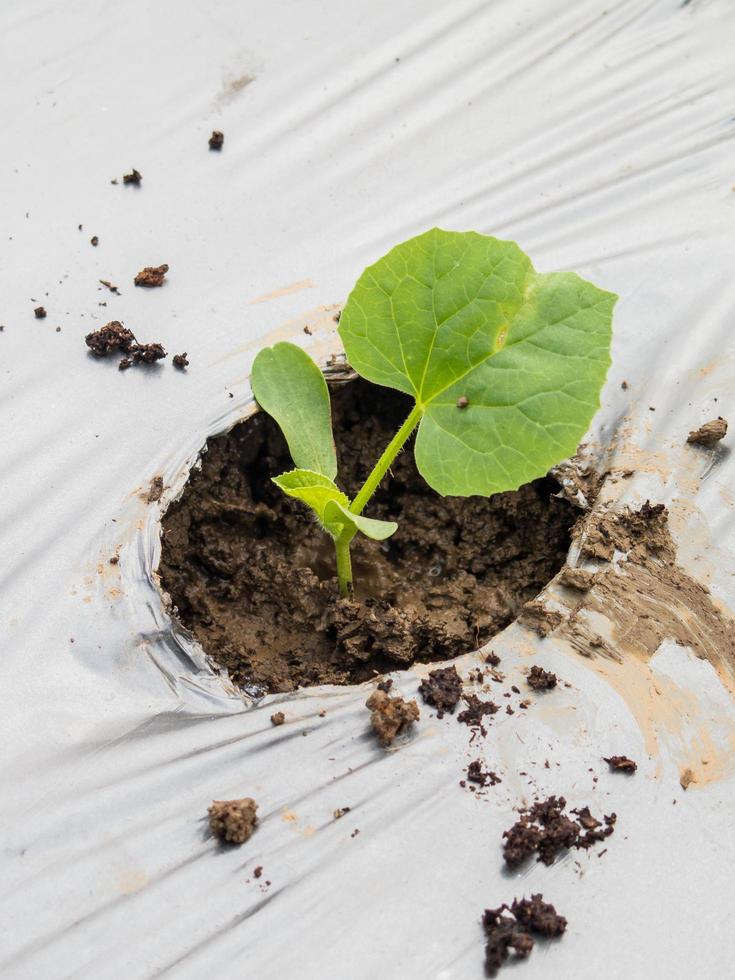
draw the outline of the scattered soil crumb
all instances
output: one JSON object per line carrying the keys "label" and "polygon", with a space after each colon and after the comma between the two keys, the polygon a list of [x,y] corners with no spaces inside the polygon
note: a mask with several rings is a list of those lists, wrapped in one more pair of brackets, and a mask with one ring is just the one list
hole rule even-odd
{"label": "scattered soil crumb", "polygon": [[118,287],[107,280],[100,279],[99,282],[106,288],[111,292],[117,295],[121,295]]}
{"label": "scattered soil crumb", "polygon": [[533,665],[530,669],[529,673],[526,679],[529,686],[535,690],[550,690],[556,687],[558,682],[557,676],[553,673],[545,670],[538,665]]}
{"label": "scattered soil crumb", "polygon": [[162,475],[157,475],[152,480],[148,491],[145,498],[147,503],[151,504],[159,501],[162,496],[164,488],[164,483]]}
{"label": "scattered soil crumb", "polygon": [[523,624],[532,629],[542,638],[547,636],[555,630],[563,621],[563,617],[560,612],[546,608],[541,600],[535,599],[523,605],[519,621]]}
{"label": "scattered soil crumb", "polygon": [[496,654],[492,650],[485,656],[485,663],[486,663],[493,667],[497,667],[501,662],[501,658]]}
{"label": "scattered soil crumb", "polygon": [[133,168],[130,172],[123,175],[123,183],[125,184],[140,185],[142,179],[142,175],[137,169]]}
{"label": "scattered soil crumb", "polygon": [[90,244],[95,247],[97,247],[99,243],[99,237],[95,235],[90,240]]}
{"label": "scattered soil crumb", "polygon": [[595,579],[595,573],[581,568],[575,568],[565,565],[561,570],[557,578],[558,583],[566,587],[580,591],[586,592],[593,586]]}
{"label": "scattered soil crumb", "polygon": [[134,283],[137,286],[152,288],[162,286],[164,282],[166,274],[169,270],[169,265],[165,263],[157,267],[145,267],[135,276]]}
{"label": "scattered soil crumb", "polygon": [[281,711],[275,713],[270,716],[270,721],[273,726],[279,726],[284,724],[285,720],[285,714]]}
{"label": "scattered soil crumb", "polygon": [[353,830],[350,836],[352,837],[350,838],[355,838],[360,832],[360,830],[356,828],[357,829]]}
{"label": "scattered soil crumb", "polygon": [[692,783],[696,783],[696,778],[695,774],[691,768],[685,768],[681,774],[680,779],[680,785],[685,791]]}
{"label": "scattered soil crumb", "polygon": [[419,710],[415,701],[407,701],[399,696],[391,696],[382,690],[375,690],[366,702],[366,706],[371,712],[371,723],[381,745],[389,746],[397,735],[401,734],[420,718]]}
{"label": "scattered soil crumb", "polygon": [[716,446],[718,442],[724,438],[727,433],[728,427],[727,421],[721,417],[708,422],[699,428],[690,432],[687,438],[687,443],[700,445],[709,448]]}
{"label": "scattered soil crumb", "polygon": [[237,800],[225,801],[214,801],[209,808],[209,825],[212,834],[219,839],[230,843],[241,844],[248,840],[254,831],[257,823],[257,805],[251,797]]}
{"label": "scattered soil crumb", "polygon": [[462,681],[454,665],[444,668],[439,668],[430,672],[428,678],[423,680],[419,686],[419,692],[426,703],[437,708],[437,718],[442,719],[446,710],[453,714],[462,692]]}
{"label": "scattered soil crumb", "polygon": [[341,807],[336,809],[333,814],[335,820],[339,819],[351,811],[351,807],[347,806],[345,807]]}
{"label": "scattered soil crumb", "polygon": [[115,565],[119,564],[119,556],[117,555],[113,555],[109,560],[109,564]]}
{"label": "scattered soil crumb", "polygon": [[311,336],[312,332],[308,325],[303,326],[303,332],[307,335]]}
{"label": "scattered soil crumb", "polygon": [[499,710],[499,706],[491,701],[483,701],[473,694],[463,695],[463,699],[467,707],[456,716],[458,721],[474,728],[479,728],[483,736],[487,735],[483,723],[485,716],[491,716]]}
{"label": "scattered soil crumb", "polygon": [[111,353],[118,351],[129,353],[136,342],[134,334],[118,321],[112,321],[86,336],[85,341],[92,353],[99,357],[104,357]]}
{"label": "scattered soil crumb", "polygon": [[189,361],[187,355],[187,351],[182,353],[173,355],[173,364],[177,369],[183,370],[189,366]]}
{"label": "scattered soil crumb", "polygon": [[208,142],[210,150],[221,150],[224,142],[224,136],[223,132],[217,130],[213,130]]}
{"label": "scattered soil crumb", "polygon": [[381,681],[377,684],[377,689],[386,693],[390,691],[393,685],[393,678],[388,678]]}
{"label": "scattered soil crumb", "polygon": [[149,364],[165,358],[167,354],[165,350],[161,344],[157,343],[142,344],[136,343],[130,352],[132,356],[122,359],[119,365],[119,370],[124,370],[136,364],[143,363]]}
{"label": "scattered soil crumb", "polygon": [[478,759],[470,763],[467,770],[467,780],[483,787],[487,785],[494,786],[502,782],[501,778],[493,771],[484,771],[482,761]]}
{"label": "scattered soil crumb", "polygon": [[262,875],[263,871],[263,867],[262,866],[258,866],[254,868],[253,875],[256,879],[259,879]]}
{"label": "scattered soil crumb", "polygon": [[533,934],[546,938],[560,937],[566,931],[567,919],[558,914],[552,904],[544,902],[542,894],[533,894],[530,899],[514,900],[510,907],[505,903],[498,908],[485,910],[482,921],[487,940],[485,950],[485,968],[488,976],[494,976],[509,956],[510,949],[514,950],[516,957],[523,958],[529,956],[534,944]]}
{"label": "scattered soil crumb", "polygon": [[573,847],[586,849],[596,842],[607,838],[613,833],[616,820],[615,813],[603,817],[604,824],[591,816],[588,806],[572,812],[578,819],[573,819],[565,813],[566,800],[562,797],[551,796],[543,801],[538,801],[519,812],[519,819],[510,829],[504,832],[503,856],[508,867],[516,867],[533,854],[538,852],[538,860],[550,866],[560,852]]}
{"label": "scattered soil crumb", "polygon": [[624,390],[628,390],[630,386],[629,383],[625,380],[624,379],[621,383],[621,388]]}
{"label": "scattered soil crumb", "polygon": [[39,306],[34,309],[34,314],[37,319],[41,319],[46,318],[47,314],[46,310],[43,306]]}
{"label": "scattered soil crumb", "polygon": [[637,770],[637,763],[626,756],[618,755],[610,757],[603,757],[603,760],[608,763],[611,771],[617,771],[632,774]]}

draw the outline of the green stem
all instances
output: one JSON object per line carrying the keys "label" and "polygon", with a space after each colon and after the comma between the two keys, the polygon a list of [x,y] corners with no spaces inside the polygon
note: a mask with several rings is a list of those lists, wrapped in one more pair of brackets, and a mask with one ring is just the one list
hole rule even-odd
{"label": "green stem", "polygon": [[408,417],[384,451],[359,492],[350,506],[350,511],[359,515],[372,497],[388,469],[419,422],[422,415],[422,408],[416,404]]}
{"label": "green stem", "polygon": [[352,596],[352,571],[350,549],[351,542],[354,532],[349,534],[344,532],[334,539],[335,543],[337,573],[340,592],[341,596],[345,598]]}

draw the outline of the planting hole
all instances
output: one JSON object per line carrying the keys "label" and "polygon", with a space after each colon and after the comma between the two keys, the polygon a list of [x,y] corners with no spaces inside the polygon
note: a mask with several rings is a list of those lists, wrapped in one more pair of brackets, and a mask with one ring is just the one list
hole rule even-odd
{"label": "planting hole", "polygon": [[[446,660],[478,648],[514,620],[524,602],[534,597],[563,565],[576,515],[570,505],[552,496],[559,488],[549,477],[491,498],[442,498],[427,486],[415,468],[411,441],[368,506],[366,516],[399,522],[397,534],[382,543],[358,535],[352,547],[357,593],[354,601],[340,599],[334,574],[333,545],[303,504],[284,495],[270,478],[293,467],[284,440],[274,420],[260,411],[210,443],[199,470],[193,472],[181,498],[164,515],[160,575],[180,618],[214,660],[228,669],[233,680],[249,691],[288,691],[304,685],[356,683],[412,663]],[[332,386],[331,395],[341,483],[348,494],[354,494],[412,406],[409,398],[396,391],[358,380]]]}

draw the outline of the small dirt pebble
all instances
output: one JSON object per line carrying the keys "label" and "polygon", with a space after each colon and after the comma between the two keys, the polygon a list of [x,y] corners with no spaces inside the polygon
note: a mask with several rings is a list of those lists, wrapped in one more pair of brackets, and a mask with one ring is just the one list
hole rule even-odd
{"label": "small dirt pebble", "polygon": [[273,726],[279,726],[284,724],[285,720],[285,714],[281,711],[275,713],[270,716],[270,721]]}
{"label": "small dirt pebble", "polygon": [[565,565],[559,573],[557,581],[562,585],[568,588],[584,592],[588,591],[594,583],[595,579],[595,573],[581,568],[575,568]]}
{"label": "small dirt pebble", "polygon": [[571,812],[571,816],[565,813],[566,800],[562,797],[551,796],[543,801],[537,801],[527,808],[520,811],[519,818],[511,828],[504,832],[503,857],[509,867],[517,867],[533,854],[538,852],[538,860],[550,866],[561,851],[574,847],[587,849],[597,842],[605,839],[613,833],[616,820],[616,814],[603,817],[604,824],[592,817],[588,807]]}
{"label": "small dirt pebble", "polygon": [[617,771],[632,774],[637,770],[637,763],[626,756],[618,755],[609,757],[603,757],[603,760],[608,763],[611,771]]}
{"label": "small dirt pebble", "polygon": [[219,839],[234,844],[241,844],[248,840],[254,831],[257,823],[257,805],[251,797],[237,800],[225,801],[214,801],[209,808],[209,826],[212,834]]}
{"label": "small dirt pebble", "polygon": [[474,728],[479,728],[482,734],[487,734],[482,721],[487,716],[491,716],[499,710],[499,706],[491,701],[483,701],[473,694],[462,696],[467,707],[457,715],[457,720],[462,723]]}
{"label": "small dirt pebble", "polygon": [[419,686],[419,690],[424,702],[437,708],[437,717],[441,719],[446,711],[453,713],[461,695],[462,689],[462,681],[454,665],[430,671],[427,679],[422,680]]}
{"label": "small dirt pebble", "polygon": [[345,807],[341,807],[334,810],[333,815],[335,820],[340,819],[344,816],[351,811],[351,807],[347,806]]}
{"label": "small dirt pebble", "polygon": [[161,287],[164,282],[166,274],[169,270],[169,265],[165,263],[157,267],[145,267],[135,276],[134,283],[137,286],[151,288]]}
{"label": "small dirt pebble", "polygon": [[41,319],[46,318],[47,314],[46,310],[43,306],[39,306],[34,309],[34,314],[37,319]]}
{"label": "small dirt pebble", "polygon": [[501,778],[493,771],[484,771],[482,761],[478,759],[470,763],[467,770],[467,780],[483,787],[487,785],[493,786],[502,782]]}
{"label": "small dirt pebble", "polygon": [[719,417],[706,423],[699,428],[690,432],[687,438],[686,443],[700,445],[707,448],[712,448],[727,435],[728,423],[724,418]]}
{"label": "small dirt pebble", "polygon": [[175,354],[173,357],[173,364],[177,369],[183,370],[189,365],[189,361],[187,355],[187,351],[179,354]]}
{"label": "small dirt pebble", "polygon": [[517,957],[524,958],[530,954],[534,944],[533,935],[549,938],[562,936],[566,929],[567,919],[557,914],[553,904],[544,902],[542,894],[533,894],[530,899],[514,900],[510,907],[505,903],[498,908],[484,910],[482,923],[487,939],[485,950],[485,968],[488,975],[493,977],[508,958],[510,949],[513,949]]}
{"label": "small dirt pebble", "polygon": [[377,683],[377,689],[386,693],[389,693],[393,685],[393,679],[389,678]]}
{"label": "small dirt pebble", "polygon": [[259,879],[262,875],[263,871],[263,867],[261,866],[256,866],[254,869],[253,874],[254,878]]}
{"label": "small dirt pebble", "polygon": [[99,237],[95,235],[90,240],[90,244],[95,247],[97,247],[99,243]]}
{"label": "small dirt pebble", "polygon": [[140,184],[142,180],[142,175],[136,168],[132,168],[130,172],[123,175],[123,184],[141,185]]}
{"label": "small dirt pebble", "polygon": [[97,357],[105,357],[111,353],[119,351],[128,353],[136,342],[134,334],[119,321],[112,321],[86,336],[85,343]]}
{"label": "small dirt pebble", "polygon": [[556,687],[558,682],[557,676],[553,673],[545,670],[538,665],[533,665],[530,669],[529,673],[526,679],[529,686],[535,690],[550,690]]}
{"label": "small dirt pebble", "polygon": [[366,702],[366,706],[371,712],[371,724],[381,745],[388,746],[392,743],[395,737],[409,728],[421,716],[416,701],[407,701],[399,696],[392,696],[381,690],[375,690]]}
{"label": "small dirt pebble", "polygon": [[224,142],[224,136],[223,132],[217,130],[213,130],[208,142],[210,150],[221,150]]}
{"label": "small dirt pebble", "polygon": [[493,667],[498,667],[502,659],[492,651],[486,655],[485,659],[485,663]]}
{"label": "small dirt pebble", "polygon": [[152,480],[149,488],[145,497],[147,503],[151,504],[157,502],[161,499],[164,489],[164,483],[162,475],[157,475]]}
{"label": "small dirt pebble", "polygon": [[106,288],[111,292],[120,296],[120,292],[118,287],[107,280],[100,279],[99,282]]}

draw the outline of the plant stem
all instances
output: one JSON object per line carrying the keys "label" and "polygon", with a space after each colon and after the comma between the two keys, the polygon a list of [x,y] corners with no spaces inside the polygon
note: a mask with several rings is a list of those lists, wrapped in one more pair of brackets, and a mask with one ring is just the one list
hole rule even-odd
{"label": "plant stem", "polygon": [[350,506],[350,511],[356,514],[360,514],[378,487],[383,477],[422,417],[422,408],[415,404],[411,413],[386,448],[359,492]]}
{"label": "plant stem", "polygon": [[351,540],[355,533],[347,533],[344,532],[334,539],[335,543],[337,573],[340,592],[341,596],[345,598],[352,596],[352,571],[350,549]]}

